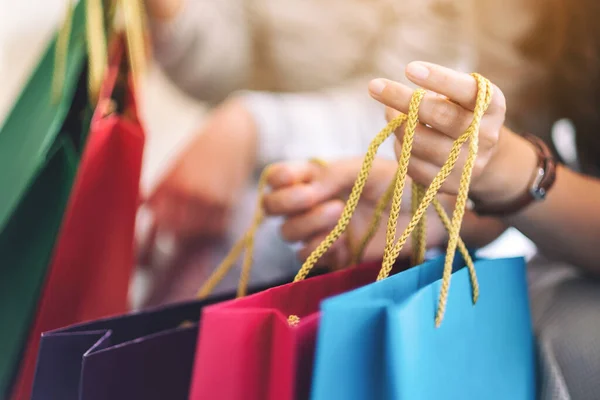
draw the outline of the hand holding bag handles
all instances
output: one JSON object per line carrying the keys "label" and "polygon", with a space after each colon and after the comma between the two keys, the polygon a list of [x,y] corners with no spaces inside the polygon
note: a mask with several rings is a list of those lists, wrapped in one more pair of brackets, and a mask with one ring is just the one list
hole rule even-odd
{"label": "hand holding bag handles", "polygon": [[[307,279],[318,259],[347,231],[365,185],[378,148],[406,118],[402,117],[395,120],[375,138],[371,145],[337,226],[332,232],[307,260],[295,278],[294,282],[243,298],[209,307],[203,311],[203,320],[198,337],[198,347],[192,382],[191,399],[213,398],[217,399],[278,400],[305,399],[310,393],[315,341],[320,315],[318,311],[319,303],[328,298],[374,282],[380,269],[379,263],[354,266],[320,276]],[[406,163],[403,163],[395,175],[395,179],[376,205],[373,221],[354,254],[357,259],[376,229],[384,210],[391,199],[398,182],[403,182],[406,176]],[[256,228],[263,217],[260,200],[253,224],[247,233],[234,248],[231,255],[239,255],[246,244],[251,245]],[[231,262],[226,262],[217,269],[199,294],[205,295],[231,266]],[[242,271],[242,276],[239,294],[243,295],[251,261],[251,253],[247,252]],[[264,190],[267,172],[261,177],[259,185],[260,191]],[[445,219],[446,226],[450,227],[449,220],[440,205],[438,210]],[[415,118],[418,105],[416,100],[409,118]],[[393,209],[397,216],[401,209],[397,204]],[[466,258],[470,258],[463,245]]]}
{"label": "hand holding bag handles", "polygon": [[[478,85],[477,105],[471,125],[454,143],[449,158],[428,188],[414,193],[413,216],[405,231],[395,240],[396,226],[404,180],[397,179],[388,229],[386,250],[378,282],[324,301],[321,306],[322,318],[317,341],[317,351],[312,398],[316,400],[338,398],[349,400],[398,399],[511,399],[532,400],[535,395],[535,356],[524,263],[523,259],[472,260],[468,257],[454,257],[457,246],[461,249],[458,235],[465,207],[471,173],[477,152],[479,122],[491,98],[491,86],[487,80],[475,75]],[[422,235],[424,226],[419,227],[420,221],[430,203],[435,203],[435,195],[456,164],[462,146],[468,142],[469,153],[462,173],[456,207],[451,219],[441,216],[450,233],[446,257],[429,261],[388,278],[390,269],[410,234]],[[408,117],[399,163],[400,177],[409,161],[420,92],[416,90]],[[415,240],[415,259],[421,257],[422,240]],[[455,290],[449,291],[451,279]]]}

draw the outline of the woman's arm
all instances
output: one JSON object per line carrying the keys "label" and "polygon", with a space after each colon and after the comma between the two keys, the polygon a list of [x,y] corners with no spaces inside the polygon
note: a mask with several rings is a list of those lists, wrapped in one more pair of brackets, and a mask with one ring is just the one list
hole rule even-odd
{"label": "woman's arm", "polygon": [[[284,239],[292,243],[303,243],[298,253],[300,259],[305,260],[337,223],[341,215],[344,203],[341,199],[346,198],[359,174],[363,161],[363,157],[353,157],[331,162],[323,166],[308,162],[299,163],[295,162],[279,163],[270,168],[268,177],[271,190],[265,197],[264,206],[268,214],[286,217],[281,230]],[[358,241],[367,230],[371,223],[376,205],[395,175],[398,165],[396,161],[376,159],[374,163],[359,203],[352,220],[351,228],[353,241]],[[506,228],[503,222],[497,219],[479,217],[471,212],[467,212],[461,228],[460,236],[469,248],[477,248],[485,246],[497,238]],[[427,248],[443,248],[447,242],[448,233],[431,206],[427,218]],[[364,261],[381,259],[384,251],[385,243],[387,213],[382,219],[364,254]],[[351,261],[347,238],[339,238],[328,256],[320,261],[323,266],[333,261],[343,265]],[[405,229],[410,219],[411,184],[409,179],[404,194],[400,217],[398,223],[398,236]],[[455,196],[441,195],[439,200],[450,215],[455,205]],[[411,237],[401,252],[401,257],[408,257],[411,252]]]}
{"label": "woman's arm", "polygon": [[251,68],[252,50],[251,37],[248,26],[248,19],[244,0],[146,0],[146,7],[148,12],[153,39],[154,55],[172,81],[185,92],[201,100],[213,102],[220,102],[233,91],[245,87]]}
{"label": "woman's arm", "polygon": [[[554,255],[562,260],[596,273],[600,272],[600,181],[577,174],[564,167],[558,167],[556,182],[543,202],[531,205],[516,215],[506,215],[502,220],[523,232],[544,252]],[[444,97],[433,94],[426,94],[419,109],[419,119],[422,124],[417,129],[417,138],[413,146],[409,175],[421,184],[428,184],[447,158],[451,143],[465,131],[472,121],[477,93],[477,82],[471,76],[432,64],[419,62],[409,64],[406,75],[412,82]],[[471,194],[484,206],[508,204],[528,189],[537,163],[534,147],[524,139],[503,126],[506,109],[505,97],[498,88],[494,88],[491,103],[481,121],[479,132],[479,149],[471,183]],[[370,86],[372,96],[392,108],[406,113],[413,90],[403,84],[384,80],[374,80]],[[464,163],[464,158],[441,188],[447,193],[456,194],[460,179],[460,171]],[[396,134],[401,141],[403,131],[399,129]]]}
{"label": "woman's arm", "polygon": [[[530,205],[521,212],[502,218],[506,223],[514,226],[531,239],[543,253],[586,269],[595,273],[600,273],[600,180],[578,174],[563,166],[558,166],[557,179],[544,201]],[[496,170],[494,181],[505,183],[497,189],[478,190],[485,196],[483,201],[499,204],[508,203],[528,189],[537,161],[536,153],[530,143],[511,132],[502,132],[501,146],[506,146],[509,151],[498,150],[497,157],[488,168]]]}
{"label": "woman's arm", "polygon": [[[258,150],[257,163],[260,167],[282,160],[299,160],[317,157],[329,160],[341,160],[331,165],[331,169],[340,169],[333,178],[336,182],[330,182],[335,193],[327,193],[318,201],[326,201],[350,189],[359,171],[363,156],[376,133],[385,125],[384,108],[365,93],[360,84],[349,86],[310,94],[277,94],[258,92],[247,92],[240,96],[241,103],[246,105],[255,121],[255,133]],[[468,247],[481,248],[491,243],[507,229],[507,224],[497,218],[481,217],[472,212],[466,212],[461,230],[461,237]],[[445,242],[446,232],[436,220],[432,233],[434,237],[433,242],[437,245]],[[384,159],[394,159],[393,138],[383,144],[379,154]],[[454,207],[455,196],[442,195],[441,200],[450,215]],[[396,168],[395,161],[388,164],[389,176],[382,181],[390,181]],[[298,219],[301,225],[311,224],[308,220]],[[366,190],[377,190],[368,185]],[[292,215],[299,210],[288,210]],[[383,161],[378,166],[387,165]],[[378,175],[386,175],[380,171]],[[433,219],[437,220],[437,216],[433,215]]]}

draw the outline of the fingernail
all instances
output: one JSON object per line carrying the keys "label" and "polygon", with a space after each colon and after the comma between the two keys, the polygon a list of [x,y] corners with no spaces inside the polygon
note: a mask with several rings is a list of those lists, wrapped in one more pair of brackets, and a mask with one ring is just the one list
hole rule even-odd
{"label": "fingernail", "polygon": [[428,78],[430,71],[426,66],[421,63],[417,62],[412,62],[407,65],[406,71],[406,75],[417,80],[424,80]]}
{"label": "fingernail", "polygon": [[376,95],[381,95],[387,84],[387,82],[383,79],[375,79],[371,81],[370,82],[368,86],[370,92]]}

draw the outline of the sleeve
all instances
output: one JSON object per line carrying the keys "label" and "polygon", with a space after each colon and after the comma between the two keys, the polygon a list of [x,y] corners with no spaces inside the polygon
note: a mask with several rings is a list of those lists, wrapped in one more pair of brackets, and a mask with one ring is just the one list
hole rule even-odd
{"label": "sleeve", "polygon": [[[369,55],[367,64],[363,74],[335,88],[313,93],[273,94],[258,92],[247,92],[242,95],[258,126],[259,148],[258,159],[262,165],[279,160],[318,157],[326,159],[363,155],[374,136],[386,125],[384,106],[369,97],[366,86],[370,78],[383,76],[415,87],[404,77],[404,69],[407,63],[414,60],[425,60],[469,72],[476,61],[468,39],[468,27],[461,26],[461,18],[454,18],[446,12],[434,13],[422,4],[422,0],[412,0],[400,3],[390,0],[389,16],[390,20],[379,33],[373,54]],[[392,137],[382,147],[379,156],[395,159]],[[468,5],[456,6],[461,9],[453,10],[465,15],[472,12]]]}
{"label": "sleeve", "polygon": [[173,82],[186,93],[200,100],[215,103],[222,101],[229,93],[242,87],[248,79],[252,55],[251,35],[249,33],[247,11],[243,0],[184,0],[184,5],[175,19],[166,22],[150,18],[153,47],[155,58]]}
{"label": "sleeve", "polygon": [[[260,167],[276,161],[285,160],[297,160],[317,157],[327,160],[364,155],[371,141],[386,124],[384,106],[369,97],[364,84],[360,89],[353,87],[337,89],[325,92],[278,94],[262,92],[245,92],[239,94],[255,119],[258,131],[258,162]],[[393,138],[389,138],[382,146],[378,154],[386,158],[394,159]]]}

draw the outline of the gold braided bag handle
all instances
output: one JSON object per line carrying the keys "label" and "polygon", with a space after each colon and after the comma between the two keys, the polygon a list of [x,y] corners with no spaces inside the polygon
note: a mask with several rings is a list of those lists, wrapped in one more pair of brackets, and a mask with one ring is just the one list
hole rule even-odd
{"label": "gold braided bag handle", "polygon": [[[469,269],[474,290],[474,302],[478,296],[478,286],[473,263],[465,245],[452,225],[450,220],[438,199],[428,194],[426,190],[419,185],[413,184],[413,217],[407,229],[401,238],[400,246],[394,246],[394,240],[401,208],[401,202],[408,170],[408,166],[416,127],[418,123],[418,114],[419,106],[425,94],[425,90],[419,89],[414,92],[410,102],[408,115],[401,114],[392,120],[375,138],[370,145],[341,217],[335,227],[307,259],[296,276],[295,281],[303,280],[310,272],[316,262],[346,230],[354,213],[372,167],[379,146],[399,127],[406,122],[401,154],[399,158],[398,167],[393,180],[384,194],[377,203],[372,223],[359,246],[354,258],[356,260],[360,258],[366,246],[376,231],[384,211],[391,200],[392,202],[386,235],[386,248],[382,270],[388,276],[404,244],[415,228],[419,225],[415,246],[417,251],[415,261],[422,262],[425,251],[425,226],[424,213],[428,206],[433,203],[436,211],[450,236],[456,235],[456,244],[464,258]],[[292,326],[299,324],[299,318],[295,315],[290,315],[287,322]],[[439,187],[450,173],[454,165],[447,167],[447,175],[439,179]],[[427,200],[427,204],[416,205],[423,199]],[[389,271],[383,269],[389,265]],[[382,271],[377,279],[381,279]]]}
{"label": "gold braided bag handle", "polygon": [[[460,239],[458,235],[466,207],[471,176],[477,154],[479,126],[482,118],[491,101],[492,95],[492,86],[490,82],[478,74],[471,74],[477,81],[478,91],[475,109],[473,113],[473,119],[467,130],[454,142],[449,157],[424,193],[420,192],[415,197],[423,197],[418,206],[413,208],[414,212],[407,227],[398,240],[394,244],[394,238],[390,235],[395,235],[403,189],[405,182],[397,180],[388,227],[383,265],[377,280],[385,279],[389,274],[402,248],[408,238],[418,226],[427,208],[432,202],[447,228],[449,222],[449,240],[447,249],[439,301],[435,322],[437,327],[441,324],[446,306],[454,256],[457,248],[463,253],[464,245],[459,245]],[[469,141],[469,154],[462,173],[454,212],[450,221],[444,215],[443,209],[435,201],[435,196],[452,171],[459,157],[462,145]],[[467,265],[470,275],[473,291],[473,301],[477,302],[479,291],[476,275],[472,261],[468,257]],[[410,146],[403,142],[399,164],[407,164],[410,156]],[[409,113],[404,141],[411,140],[415,130],[409,129],[411,123],[416,117],[411,118]]]}
{"label": "gold braided bag handle", "polygon": [[[454,235],[453,226],[444,209],[434,195],[429,194],[431,187],[426,191],[416,185],[415,195],[425,200],[417,207],[413,206],[416,211],[407,230],[397,244],[393,246],[397,222],[399,216],[402,196],[415,129],[418,122],[418,107],[425,93],[423,90],[417,90],[413,96],[408,117],[402,114],[393,119],[372,141],[366,154],[357,179],[354,184],[341,216],[334,228],[306,260],[293,281],[295,282],[305,279],[316,263],[339,237],[347,230],[369,175],[379,147],[399,127],[407,121],[405,137],[403,145],[403,154],[400,158],[398,169],[392,182],[377,204],[371,224],[352,257],[354,262],[359,261],[366,246],[374,234],[380,222],[382,216],[393,195],[392,208],[388,225],[388,243],[383,266],[378,279],[384,274],[388,275],[402,247],[422,218],[427,207],[432,203],[450,236]],[[259,183],[259,203],[252,226],[242,238],[237,242],[224,260],[216,269],[197,294],[201,298],[206,297],[230,270],[242,251],[246,250],[237,296],[244,296],[251,268],[254,236],[264,217],[261,206],[268,168],[261,175]],[[478,286],[472,261],[464,244],[460,238],[456,236],[454,248],[458,247],[464,257],[469,268],[474,289],[474,302],[478,296]],[[456,162],[461,146],[468,138],[468,131],[455,142],[459,142],[458,153],[447,163],[445,175],[440,178],[436,177],[440,186],[450,173]],[[393,259],[389,271],[384,270],[391,255]],[[419,248],[423,248],[422,252],[424,255],[424,240],[417,240]],[[298,318],[292,314],[290,324],[297,324]],[[420,235],[424,236],[425,229],[423,221]],[[417,259],[423,258],[418,254]]]}
{"label": "gold braided bag handle", "polygon": [[392,181],[382,196],[378,201],[375,208],[372,221],[366,233],[356,248],[351,250],[352,257],[350,265],[356,265],[362,261],[366,248],[374,236],[380,224],[381,219],[391,200],[397,177],[397,172]]}
{"label": "gold braided bag handle", "polygon": [[262,206],[265,191],[267,184],[267,179],[269,172],[269,166],[262,171],[258,184],[258,199],[256,208],[250,228],[246,232],[234,245],[230,251],[220,264],[213,272],[197,293],[197,298],[206,298],[223,279],[235,264],[236,260],[240,257],[241,253],[244,252],[244,259],[237,291],[237,296],[241,297],[245,295],[247,291],[247,285],[250,275],[253,260],[254,240],[257,231],[264,219],[264,212]]}
{"label": "gold braided bag handle", "polygon": [[[411,262],[413,266],[423,263],[425,259],[426,247],[426,221],[427,213],[424,213],[416,227],[412,235],[412,245]],[[418,208],[418,205],[422,202],[425,192],[425,188],[413,181],[411,187],[411,214],[414,214]],[[449,226],[444,225],[449,232]],[[443,222],[444,219],[441,214],[440,216]]]}
{"label": "gold braided bag handle", "polygon": [[[242,297],[246,295],[253,261],[254,242],[256,233],[258,229],[264,220],[264,212],[262,208],[263,199],[267,184],[267,178],[270,171],[270,167],[266,167],[259,178],[258,189],[258,199],[256,209],[251,226],[242,237],[241,239],[236,242],[230,251],[220,264],[202,286],[196,295],[200,298],[206,298],[230,271],[239,257],[244,251],[244,260],[242,265],[240,278],[237,291],[237,296]],[[368,231],[360,241],[358,250],[352,249],[352,242],[349,240],[353,260],[361,257],[365,247],[371,239],[380,222],[382,214],[391,196],[394,182],[378,202],[379,206],[375,212]],[[319,159],[311,159],[310,161],[324,167],[327,163]],[[353,261],[350,265],[354,265]]]}
{"label": "gold braided bag handle", "polygon": [[[129,64],[135,84],[137,85],[142,74],[146,70],[145,19],[144,7],[141,0],[85,0],[86,38],[88,53],[88,87],[91,104],[96,104],[108,63],[107,39],[105,34],[106,18],[109,18],[109,35],[114,28],[114,11],[118,7],[124,17],[124,27],[127,44],[127,53],[129,57]],[[53,101],[57,101],[62,94],[70,39],[72,28],[72,21],[74,14],[74,1],[69,0],[63,23],[59,30],[54,54],[55,60],[52,85],[52,95]]]}
{"label": "gold braided bag handle", "polygon": [[[395,130],[403,124],[406,119],[405,115],[399,115],[388,123],[386,127],[380,131],[370,144],[362,163],[360,171],[339,219],[336,225],[326,237],[305,261],[296,276],[294,282],[302,280],[306,278],[318,260],[330,249],[333,244],[347,229],[358,204],[360,198],[367,181],[379,148],[386,139],[393,134]],[[385,199],[386,195],[385,192],[379,202],[384,204],[381,208],[385,210]],[[368,230],[366,237],[368,237],[371,230],[375,230],[372,223],[372,228]],[[359,248],[367,247],[362,242]],[[374,218],[374,222],[381,218],[379,214],[379,218]]]}
{"label": "gold braided bag handle", "polygon": [[[406,121],[405,135],[398,167],[392,183],[377,203],[372,223],[354,256],[355,261],[360,259],[366,245],[375,233],[382,215],[392,198],[392,204],[386,239],[390,243],[386,245],[386,249],[392,245],[395,236],[397,223],[400,212],[404,183],[406,179],[414,132],[418,122],[418,107],[425,93],[423,90],[416,90],[412,97],[408,115],[401,114],[391,120],[385,128],[380,131],[370,144],[357,178],[354,184],[341,216],[336,225],[323,241],[306,260],[297,275],[295,281],[303,280],[310,272],[318,260],[346,230],[354,213],[370,172],[378,149],[385,140]],[[443,208],[437,199],[433,198],[429,203],[433,202],[442,222],[450,221]],[[463,242],[458,237],[459,248],[464,257],[470,259]],[[393,251],[394,257],[387,275],[391,271],[391,267],[397,258],[397,254]],[[450,232],[450,224],[444,223],[446,229]],[[420,222],[415,218],[414,225]],[[419,219],[422,217],[423,212],[420,212]]]}

